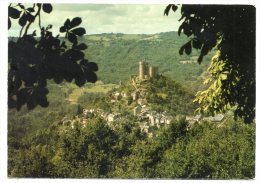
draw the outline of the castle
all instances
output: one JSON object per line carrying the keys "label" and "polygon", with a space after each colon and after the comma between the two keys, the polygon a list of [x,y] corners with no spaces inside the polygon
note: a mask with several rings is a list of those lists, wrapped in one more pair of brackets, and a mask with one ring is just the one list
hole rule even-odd
{"label": "castle", "polygon": [[148,78],[148,77],[153,78],[157,76],[158,68],[154,66],[149,65],[151,66],[149,66],[147,62],[145,62],[141,61],[140,63],[139,61],[139,79],[142,80]]}

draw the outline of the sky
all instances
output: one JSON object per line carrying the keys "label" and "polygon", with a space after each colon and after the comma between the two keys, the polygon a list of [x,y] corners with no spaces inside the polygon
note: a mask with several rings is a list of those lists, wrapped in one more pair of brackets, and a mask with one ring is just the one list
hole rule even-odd
{"label": "sky", "polygon": [[[47,26],[48,24],[52,24],[54,33],[58,34],[59,27],[63,25],[63,24],[67,18],[82,17],[82,25],[86,30],[87,34],[114,33],[137,34],[152,34],[161,32],[176,31],[180,23],[178,20],[180,17],[180,12],[178,11],[174,13],[172,11],[169,16],[164,16],[164,10],[167,4],[53,4],[53,10],[50,14],[42,13],[42,25]],[[12,20],[12,26],[8,33],[10,37],[11,36],[18,36],[21,27],[18,25],[17,20]],[[37,29],[37,23],[35,23],[34,27],[32,26],[30,30]]]}

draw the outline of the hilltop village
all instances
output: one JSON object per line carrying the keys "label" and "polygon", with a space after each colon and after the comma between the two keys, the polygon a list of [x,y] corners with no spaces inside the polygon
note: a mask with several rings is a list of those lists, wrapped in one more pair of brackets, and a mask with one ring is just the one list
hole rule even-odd
{"label": "hilltop village", "polygon": [[[113,106],[117,106],[121,109],[125,107],[127,112],[122,112],[118,109],[114,110],[105,110],[97,107],[83,108],[81,116],[75,116],[72,118],[67,117],[67,116],[62,119],[62,124],[65,126],[71,126],[71,128],[74,128],[75,123],[78,123],[85,127],[91,119],[95,119],[99,118],[107,122],[108,125],[113,128],[118,125],[122,122],[126,121],[130,118],[133,119],[137,123],[140,130],[148,135],[148,137],[152,137],[155,135],[154,130],[156,128],[160,128],[171,123],[176,117],[166,110],[162,111],[157,111],[151,107],[151,105],[148,100],[149,96],[153,94],[149,89],[149,87],[144,87],[150,84],[151,80],[157,80],[160,76],[158,73],[158,67],[150,65],[146,62],[139,62],[139,71],[138,75],[131,75],[130,78],[128,90],[122,85],[125,85],[120,82],[118,87],[108,94],[108,98],[107,102]],[[189,128],[196,122],[200,123],[204,121],[221,122],[225,119],[225,115],[219,114],[215,116],[202,117],[202,115],[190,116],[186,116],[186,119],[189,123]],[[165,105],[162,103],[158,105]]]}

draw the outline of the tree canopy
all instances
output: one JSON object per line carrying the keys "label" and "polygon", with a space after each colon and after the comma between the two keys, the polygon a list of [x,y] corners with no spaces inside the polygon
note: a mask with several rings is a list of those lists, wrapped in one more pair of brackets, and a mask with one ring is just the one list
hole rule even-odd
{"label": "tree canopy", "polygon": [[242,117],[245,123],[252,123],[255,117],[255,46],[256,12],[254,6],[246,5],[182,5],[181,7],[171,4],[166,7],[164,14],[168,15],[171,9],[175,12],[180,7],[181,17],[178,21],[182,21],[178,31],[179,36],[183,32],[189,39],[179,50],[180,55],[184,52],[189,55],[192,51],[192,47],[201,51],[197,62],[201,63],[204,56],[214,49],[215,54],[212,58],[211,64],[208,69],[210,76],[205,82],[208,87],[205,91],[201,91],[197,93],[195,101],[201,104],[197,111],[204,113],[212,113],[223,112],[233,107],[235,108],[235,117]]}
{"label": "tree canopy", "polygon": [[[84,28],[79,26],[82,21],[80,17],[76,17],[72,19],[67,19],[62,27],[60,27],[60,32],[62,36],[58,35],[54,36],[52,32],[52,24],[45,27],[41,25],[41,13],[51,13],[53,9],[52,4],[34,4],[26,8],[23,4],[19,3],[17,4],[10,4],[8,8],[8,29],[12,28],[12,21],[17,20],[21,27],[19,37],[9,41],[8,46],[8,107],[20,109],[23,105],[27,105],[27,109],[32,109],[38,105],[46,108],[49,104],[46,96],[48,93],[47,84],[47,80],[53,79],[56,83],[60,83],[65,80],[69,82],[73,81],[79,86],[84,85],[86,81],[90,82],[94,82],[98,79],[95,73],[98,69],[97,64],[86,59],[83,51],[87,49],[87,44],[78,42],[78,37],[83,36],[86,32]],[[33,23],[37,23],[39,27],[39,30],[34,30],[30,33],[29,29]]]}

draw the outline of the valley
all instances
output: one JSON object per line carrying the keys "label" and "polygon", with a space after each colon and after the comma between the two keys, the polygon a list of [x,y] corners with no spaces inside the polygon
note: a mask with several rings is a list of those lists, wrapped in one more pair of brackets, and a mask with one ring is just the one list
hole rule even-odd
{"label": "valley", "polygon": [[203,62],[199,65],[196,61],[199,52],[194,51],[189,55],[179,55],[179,48],[186,41],[186,37],[178,36],[176,32],[166,32],[154,34],[119,34],[107,33],[82,37],[80,41],[87,44],[88,48],[84,53],[89,60],[97,63],[99,68],[97,74],[99,80],[95,83],[87,83],[83,86],[79,87],[73,83],[65,82],[57,85],[52,79],[47,82],[49,92],[47,96],[50,103],[47,108],[37,107],[30,111],[24,105],[19,112],[15,109],[8,109],[8,176],[18,178],[24,177],[69,178],[167,178],[178,179],[185,178],[196,179],[200,178],[217,179],[241,178],[248,179],[254,176],[255,124],[245,125],[241,119],[234,120],[232,110],[224,114],[200,115],[193,112],[199,106],[193,102],[196,92],[206,87],[203,82],[208,76],[207,70],[212,53],[205,57]]}

